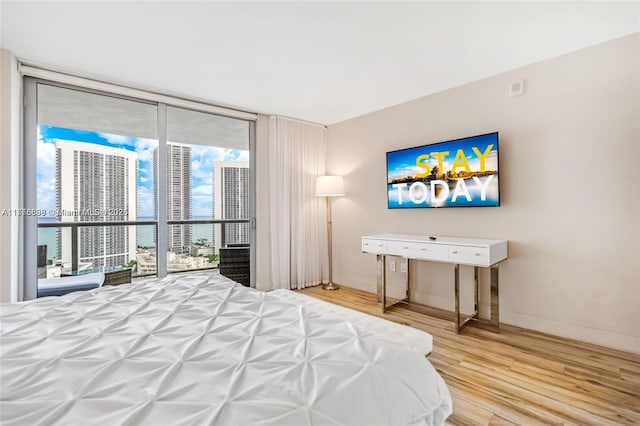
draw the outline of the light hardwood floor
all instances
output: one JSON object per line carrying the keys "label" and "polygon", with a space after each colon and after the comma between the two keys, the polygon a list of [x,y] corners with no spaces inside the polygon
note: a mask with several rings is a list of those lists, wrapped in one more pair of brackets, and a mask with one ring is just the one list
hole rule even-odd
{"label": "light hardwood floor", "polygon": [[501,332],[497,334],[469,326],[459,334],[455,333],[453,323],[400,308],[393,308],[382,316],[374,294],[343,287],[336,292],[323,291],[320,285],[302,290],[302,293],[426,331],[434,337],[434,347],[429,359],[448,385],[453,399],[453,413],[448,420],[449,425],[467,425],[510,424],[525,425],[548,424],[605,425],[640,425],[640,355],[633,354],[501,324]]}

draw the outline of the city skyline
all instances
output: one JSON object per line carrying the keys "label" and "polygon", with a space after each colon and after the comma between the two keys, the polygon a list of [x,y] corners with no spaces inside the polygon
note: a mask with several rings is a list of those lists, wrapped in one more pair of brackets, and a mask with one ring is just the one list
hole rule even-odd
{"label": "city skyline", "polygon": [[[464,154],[464,159],[472,171],[480,171],[480,161],[473,148],[483,153],[491,146],[485,157],[485,169],[498,171],[498,146],[494,134],[488,134],[463,139],[403,149],[387,153],[387,184],[396,179],[400,179],[408,177],[416,177],[427,170],[439,165],[438,156],[433,154],[441,153],[442,163],[442,170],[438,170],[439,173],[445,173],[451,170],[460,151]],[[418,166],[417,159],[424,155]]]}
{"label": "city skyline", "polygon": [[[167,179],[166,191],[167,209],[167,220],[182,220],[191,218],[191,184],[190,180],[191,172],[191,150],[190,146],[167,143],[166,155]],[[168,238],[168,250],[178,253],[185,253],[189,251],[192,240],[191,226],[175,225],[169,227]],[[154,152],[154,179],[157,183],[157,172],[159,164],[158,152],[156,148]],[[157,215],[157,199],[154,210]]]}
{"label": "city skyline", "polygon": [[[56,207],[58,212],[83,212],[76,216],[61,216],[61,221],[125,221],[135,219],[136,215],[136,185],[135,187],[137,154],[131,151],[95,144],[74,141],[56,140]],[[90,265],[94,267],[114,267],[126,263],[136,255],[136,233],[134,228],[122,226],[107,226],[103,227],[83,227],[78,230],[78,265]],[[74,245],[70,228],[58,228],[57,233],[57,251],[62,259],[71,259]]]}
{"label": "city skyline", "polygon": [[[155,205],[153,170],[153,156],[158,144],[156,140],[81,130],[38,125],[37,154],[37,207],[48,212],[56,209],[55,143],[59,140],[63,140],[89,143],[136,152],[138,157],[136,170],[137,218],[147,218],[154,217]],[[174,142],[167,142],[174,145],[185,145],[191,147],[191,217],[211,217],[213,210],[213,161],[249,161],[249,151],[201,145],[182,144]]]}
{"label": "city skyline", "polygon": [[[248,219],[249,215],[249,166],[248,162],[234,161],[213,161],[214,199],[219,201],[214,205],[214,217],[222,219]],[[214,238],[216,244],[220,245],[221,243],[234,244],[246,244],[249,240],[249,228],[248,223],[237,223],[233,224],[224,224],[225,236],[225,241],[219,241]]]}

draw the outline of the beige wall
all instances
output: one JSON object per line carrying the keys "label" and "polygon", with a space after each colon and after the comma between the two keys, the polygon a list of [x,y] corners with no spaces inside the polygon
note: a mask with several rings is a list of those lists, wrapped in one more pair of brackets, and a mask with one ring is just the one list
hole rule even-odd
{"label": "beige wall", "polygon": [[[640,57],[640,36],[636,34],[470,84],[329,126],[328,173],[345,175],[346,196],[334,201],[334,282],[372,292],[376,291],[376,256],[361,253],[360,239],[363,235],[389,232],[505,239],[509,241],[509,258],[500,268],[500,313],[502,322],[640,353]],[[385,152],[387,151],[495,131],[500,131],[500,178],[502,207],[489,208],[387,210],[385,188]],[[444,308],[453,308],[452,266],[418,261],[411,269],[415,299]],[[523,97],[507,98],[508,84],[521,78],[527,81],[527,92]],[[488,312],[488,277],[484,274],[481,281],[481,312]],[[469,286],[470,268],[465,268],[465,285]]]}
{"label": "beige wall", "polygon": [[21,81],[18,73],[16,58],[7,50],[1,48],[0,53],[0,303],[14,302],[18,300],[18,233],[19,221],[18,217],[3,215],[2,210],[19,208],[19,176],[18,172],[20,139],[20,111]]}

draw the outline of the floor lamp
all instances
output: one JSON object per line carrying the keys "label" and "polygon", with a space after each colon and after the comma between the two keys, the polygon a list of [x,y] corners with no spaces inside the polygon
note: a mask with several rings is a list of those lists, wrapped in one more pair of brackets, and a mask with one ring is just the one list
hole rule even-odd
{"label": "floor lamp", "polygon": [[321,176],[317,178],[316,185],[316,196],[321,196],[325,197],[327,213],[328,243],[329,278],[328,284],[323,285],[323,290],[338,290],[340,287],[332,282],[332,230],[331,207],[330,197],[343,196],[344,194],[344,185],[342,176]]}

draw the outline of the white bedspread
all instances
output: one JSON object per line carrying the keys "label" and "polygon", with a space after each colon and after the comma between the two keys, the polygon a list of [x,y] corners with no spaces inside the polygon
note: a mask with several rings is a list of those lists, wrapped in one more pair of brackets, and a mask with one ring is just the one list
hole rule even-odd
{"label": "white bedspread", "polygon": [[217,274],[173,276],[148,283],[108,287],[0,307],[0,424],[5,425],[103,424],[193,425],[208,424],[233,425],[369,425],[442,424],[451,411],[451,399],[444,382],[423,355],[397,345],[353,324],[245,287],[239,286]]}
{"label": "white bedspread", "polygon": [[427,355],[431,353],[433,340],[431,335],[423,331],[346,308],[289,290],[280,289],[268,293],[281,300],[302,306],[319,314],[327,317],[347,321],[357,327],[372,333],[380,339],[390,340],[396,346],[413,350],[422,355]]}

